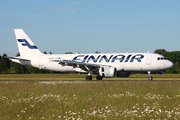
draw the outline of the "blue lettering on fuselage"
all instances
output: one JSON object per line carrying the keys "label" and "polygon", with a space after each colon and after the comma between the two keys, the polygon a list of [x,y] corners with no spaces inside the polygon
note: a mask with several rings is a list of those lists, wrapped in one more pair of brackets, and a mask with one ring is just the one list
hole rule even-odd
{"label": "blue lettering on fuselage", "polygon": [[[85,60],[86,60],[88,56],[83,55],[79,55],[75,57],[74,56],[73,61],[77,61],[84,60],[80,62],[85,62]],[[84,58],[84,56],[85,56],[85,57]]]}
{"label": "blue lettering on fuselage", "polygon": [[86,63],[84,62],[88,63],[91,62],[95,63],[99,63],[103,62],[103,60],[107,63],[111,62],[112,63],[116,61],[123,62],[136,62],[134,61],[138,62],[142,62],[142,60],[144,57],[145,56],[141,54],[133,55],[130,54],[126,56],[124,55],[119,54],[121,55],[111,55],[109,56],[105,55],[101,55],[95,56],[97,55],[79,55],[74,57],[73,60],[73,61],[77,61],[81,60],[81,62]]}
{"label": "blue lettering on fuselage", "polygon": [[87,63],[91,60],[95,63],[97,63],[97,62],[101,55],[100,55],[95,59],[96,58],[92,55],[88,58]]}
{"label": "blue lettering on fuselage", "polygon": [[122,61],[126,58],[125,57],[124,55],[118,55],[114,56],[111,62],[116,62],[114,61],[119,60],[119,62],[124,62]]}
{"label": "blue lettering on fuselage", "polygon": [[144,56],[140,54],[136,54],[138,55],[133,56],[130,61],[131,62],[133,62],[134,60],[138,60],[136,61],[141,62],[141,60]]}
{"label": "blue lettering on fuselage", "polygon": [[113,55],[112,54],[109,58],[109,60],[106,55],[104,55],[100,58],[99,62],[100,62],[104,59],[106,62],[110,62],[110,58],[111,59]]}
{"label": "blue lettering on fuselage", "polygon": [[128,55],[125,61],[126,62],[130,61],[129,60],[132,55]]}

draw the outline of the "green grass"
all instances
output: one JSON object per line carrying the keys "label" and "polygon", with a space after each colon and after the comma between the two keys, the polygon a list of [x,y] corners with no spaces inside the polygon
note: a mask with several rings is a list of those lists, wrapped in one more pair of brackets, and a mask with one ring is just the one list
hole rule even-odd
{"label": "green grass", "polygon": [[[34,75],[28,74],[30,75],[0,75],[0,120],[10,120],[14,119],[27,120],[31,119],[34,120],[49,120],[56,119],[65,120],[63,119],[71,120],[75,119],[84,120],[102,120],[106,119],[117,120],[121,119],[125,120],[134,119],[180,119],[180,86],[179,75],[154,75],[154,78],[159,80],[149,81],[146,79],[147,75],[133,75],[129,78],[116,78],[108,79],[108,78],[103,81],[85,81],[83,77],[87,75],[64,74],[66,75],[52,74],[48,74]],[[166,81],[167,77],[169,79],[177,79],[173,81]],[[142,81],[138,81],[139,79],[143,79]]]}
{"label": "green grass", "polygon": [[[3,80],[23,80],[27,81],[32,80],[30,81],[35,80],[41,80],[45,81],[48,80],[46,81],[57,80],[83,80],[84,82],[86,75],[87,74],[0,74],[0,81]],[[129,77],[125,78],[116,77],[114,78],[103,78],[103,80],[109,80],[107,81],[112,80],[148,80],[148,75],[146,74],[133,74]],[[180,74],[152,74],[152,75],[154,79],[152,80],[180,80]],[[94,74],[93,76],[93,80],[95,80],[96,76]]]}

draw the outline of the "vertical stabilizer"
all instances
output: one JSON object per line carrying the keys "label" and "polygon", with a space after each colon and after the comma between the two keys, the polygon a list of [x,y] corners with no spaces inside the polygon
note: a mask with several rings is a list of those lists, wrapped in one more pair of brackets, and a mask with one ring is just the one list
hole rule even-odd
{"label": "vertical stabilizer", "polygon": [[22,29],[14,29],[15,34],[18,47],[20,54],[20,56],[24,56],[35,55],[39,55],[43,54],[43,53],[39,51],[39,50],[36,46],[26,34]]}

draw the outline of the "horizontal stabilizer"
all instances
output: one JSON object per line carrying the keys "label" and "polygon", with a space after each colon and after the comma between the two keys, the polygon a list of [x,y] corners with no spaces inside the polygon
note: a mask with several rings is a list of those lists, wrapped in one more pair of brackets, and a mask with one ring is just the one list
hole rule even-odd
{"label": "horizontal stabilizer", "polygon": [[31,61],[29,59],[25,59],[18,57],[6,57],[9,58],[11,60],[15,59],[16,60],[27,61]]}

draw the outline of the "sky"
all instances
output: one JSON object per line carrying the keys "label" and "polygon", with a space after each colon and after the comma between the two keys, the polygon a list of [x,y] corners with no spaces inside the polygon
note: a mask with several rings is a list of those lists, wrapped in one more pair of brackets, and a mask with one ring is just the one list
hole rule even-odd
{"label": "sky", "polygon": [[136,52],[153,52],[157,49],[164,49],[168,51],[180,51],[180,1],[178,0],[0,0],[0,54],[6,53],[9,56],[15,56],[18,52],[17,44],[14,33],[14,29],[22,28],[41,51],[51,52],[56,54],[68,52],[91,53],[98,51],[102,53]]}

